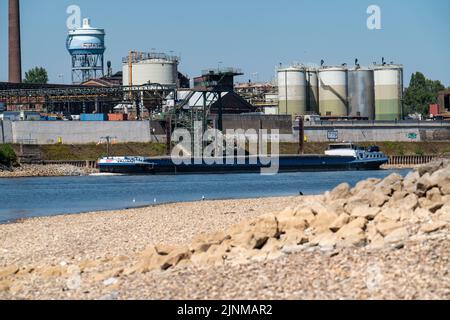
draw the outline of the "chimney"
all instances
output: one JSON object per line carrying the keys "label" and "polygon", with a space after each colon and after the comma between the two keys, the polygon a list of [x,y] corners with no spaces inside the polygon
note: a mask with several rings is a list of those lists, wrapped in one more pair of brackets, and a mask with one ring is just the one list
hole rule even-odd
{"label": "chimney", "polygon": [[21,83],[22,79],[21,58],[21,47],[20,24],[20,9],[19,0],[9,0],[9,82],[14,83]]}

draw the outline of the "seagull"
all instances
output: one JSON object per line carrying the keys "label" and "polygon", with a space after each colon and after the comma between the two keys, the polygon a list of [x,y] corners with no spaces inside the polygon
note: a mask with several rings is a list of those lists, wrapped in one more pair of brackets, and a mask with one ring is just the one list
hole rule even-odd
{"label": "seagull", "polygon": [[206,201],[204,200],[206,199],[204,195],[202,197],[202,201]]}
{"label": "seagull", "polygon": [[133,203],[136,203],[136,199],[133,199]]}
{"label": "seagull", "polygon": [[154,198],[154,204],[158,203],[157,202],[157,200],[158,199]]}

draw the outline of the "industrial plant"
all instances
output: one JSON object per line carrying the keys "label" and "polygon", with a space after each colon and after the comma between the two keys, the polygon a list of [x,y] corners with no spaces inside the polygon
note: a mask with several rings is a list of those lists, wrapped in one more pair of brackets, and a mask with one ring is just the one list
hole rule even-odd
{"label": "industrial plant", "polygon": [[299,65],[278,69],[278,76],[279,113],[290,115],[294,117],[310,114],[316,114],[328,119],[341,120],[350,119],[357,120],[400,121],[403,117],[402,103],[403,99],[403,65],[387,64],[383,61],[380,65],[375,64],[368,68],[362,67],[356,62],[354,68],[348,68],[345,64],[341,66],[324,66],[313,68]]}
{"label": "industrial plant", "polygon": [[[121,71],[113,72],[111,61],[105,62],[107,31],[99,27],[94,27],[90,19],[83,19],[81,27],[68,31],[66,42],[68,63],[71,73],[71,84],[38,84],[22,83],[20,20],[19,0],[9,0],[9,82],[0,82],[0,115],[2,130],[2,142],[16,142],[25,139],[46,143],[58,141],[88,142],[97,139],[94,132],[89,139],[74,140],[70,130],[41,130],[54,133],[49,136],[39,132],[40,128],[28,123],[20,133],[13,131],[22,124],[9,125],[5,123],[23,121],[46,122],[45,126],[63,127],[59,121],[69,121],[72,127],[82,126],[81,122],[96,122],[99,129],[107,122],[126,121],[129,131],[137,125],[131,122],[145,121],[149,124],[139,138],[130,138],[117,132],[124,142],[136,140],[168,140],[174,128],[183,127],[189,129],[195,121],[202,121],[207,126],[222,130],[238,128],[279,129],[283,134],[290,135],[292,141],[298,140],[299,118],[306,120],[307,137],[311,141],[329,140],[327,133],[337,126],[353,126],[353,130],[365,130],[365,137],[372,136],[374,140],[382,123],[403,135],[395,139],[405,139],[400,123],[408,116],[404,111],[404,73],[402,64],[386,63],[384,58],[379,62],[366,67],[360,65],[357,59],[352,67],[346,63],[336,66],[328,65],[322,60],[320,65],[296,64],[277,68],[275,80],[267,83],[237,83],[235,78],[244,74],[239,68],[213,68],[200,71],[198,76],[191,79],[180,70],[181,57],[155,51],[141,52],[131,49],[123,54]],[[449,92],[441,92],[439,105],[431,106],[433,114],[431,120],[445,120],[449,118]],[[438,132],[443,125],[440,121],[436,124]],[[447,137],[443,134],[431,134]],[[425,135],[416,134],[419,138]]]}

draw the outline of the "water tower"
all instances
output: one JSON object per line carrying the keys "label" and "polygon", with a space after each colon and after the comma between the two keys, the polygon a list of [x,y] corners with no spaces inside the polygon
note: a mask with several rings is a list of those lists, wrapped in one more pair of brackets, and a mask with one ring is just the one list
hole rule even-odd
{"label": "water tower", "polygon": [[83,19],[83,27],[69,31],[67,42],[67,49],[72,57],[72,84],[79,84],[89,80],[98,78],[104,76],[104,71],[105,33],[104,29],[94,28],[90,26],[90,19]]}

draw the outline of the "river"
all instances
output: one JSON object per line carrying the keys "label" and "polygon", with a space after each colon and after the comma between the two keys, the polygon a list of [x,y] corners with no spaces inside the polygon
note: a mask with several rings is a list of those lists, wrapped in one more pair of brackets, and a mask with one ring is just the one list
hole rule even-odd
{"label": "river", "polygon": [[369,178],[383,178],[394,172],[406,175],[410,170],[382,170],[380,171],[316,172],[288,173],[272,176],[263,176],[255,174],[209,175],[150,176],[101,176],[79,177],[36,178],[0,179],[0,223],[5,223],[20,219],[35,217],[130,208],[173,202],[181,202],[202,200],[233,199],[298,195],[301,191],[304,195],[319,194],[332,189],[341,183],[346,182],[353,185],[362,180]]}

